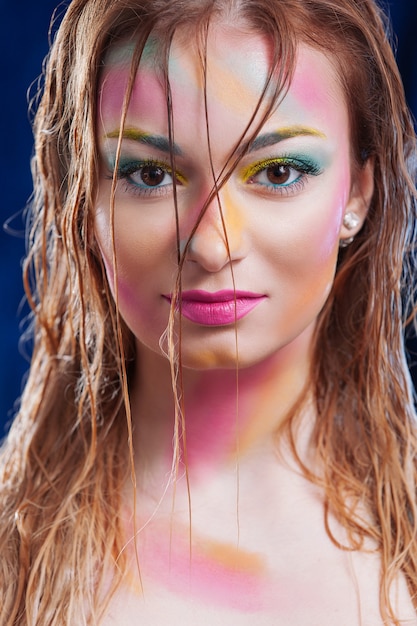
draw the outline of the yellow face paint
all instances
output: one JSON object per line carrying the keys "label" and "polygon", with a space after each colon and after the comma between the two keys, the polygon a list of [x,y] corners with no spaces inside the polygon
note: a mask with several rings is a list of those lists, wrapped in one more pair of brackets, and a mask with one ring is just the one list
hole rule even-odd
{"label": "yellow face paint", "polygon": [[242,211],[233,199],[228,186],[226,185],[222,191],[222,206],[224,213],[227,236],[229,240],[233,239],[235,245],[239,246],[242,235],[245,227],[246,221]]}
{"label": "yellow face paint", "polygon": [[205,539],[204,541],[199,542],[199,547],[202,553],[206,555],[211,560],[226,568],[244,573],[255,575],[262,575],[266,573],[267,567],[264,559],[258,554],[240,549],[235,546],[224,543],[217,542]]}

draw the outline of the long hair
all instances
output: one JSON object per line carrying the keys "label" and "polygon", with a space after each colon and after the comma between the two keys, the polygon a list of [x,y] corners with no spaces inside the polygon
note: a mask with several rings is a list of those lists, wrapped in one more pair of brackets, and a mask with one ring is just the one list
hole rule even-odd
{"label": "long hair", "polygon": [[[349,110],[353,168],[362,168],[369,158],[374,160],[375,191],[363,229],[350,247],[341,251],[334,286],[317,323],[311,383],[318,415],[311,441],[323,468],[317,476],[298,459],[307,477],[323,486],[327,510],[336,515],[348,532],[349,548],[359,548],[368,536],[376,542],[382,556],[380,603],[382,616],[396,623],[389,597],[390,585],[399,572],[404,572],[413,601],[417,609],[417,574],[416,431],[410,379],[404,354],[403,335],[405,322],[414,314],[412,275],[415,232],[415,137],[383,15],[371,0],[73,0],[56,34],[46,65],[43,92],[35,119],[34,196],[28,226],[28,254],[24,270],[25,289],[32,309],[34,348],[30,372],[17,415],[2,451],[0,463],[0,606],[4,625],[97,624],[109,593],[120,583],[124,566],[119,493],[128,473],[125,462],[127,445],[134,471],[128,396],[128,387],[135,354],[131,335],[119,317],[94,236],[93,213],[98,181],[98,161],[95,133],[98,83],[105,53],[119,41],[131,36],[137,45],[132,64],[130,88],[146,42],[152,33],[161,45],[161,61],[166,71],[170,44],[176,31],[192,32],[200,44],[204,64],[204,42],[210,22],[226,15],[237,16],[272,40],[274,51],[269,75],[273,96],[268,95],[267,116],[289,85],[299,43],[305,43],[326,54],[336,67]],[[237,152],[214,185],[214,194],[236,165]],[[285,423],[295,451],[296,410]],[[370,512],[366,520],[355,514],[357,504]],[[248,133],[257,133],[248,119]]]}

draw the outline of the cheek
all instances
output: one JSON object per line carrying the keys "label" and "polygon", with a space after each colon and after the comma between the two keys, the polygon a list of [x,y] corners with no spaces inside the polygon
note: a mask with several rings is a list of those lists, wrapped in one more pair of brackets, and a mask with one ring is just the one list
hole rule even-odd
{"label": "cheek", "polygon": [[337,258],[339,247],[339,234],[342,216],[342,210],[337,209],[331,212],[323,219],[318,219],[314,223],[310,223],[308,228],[304,228],[302,240],[300,258],[304,266],[304,271],[320,270],[320,267],[325,272],[327,268],[333,273],[334,268]]}
{"label": "cheek", "polygon": [[[137,323],[145,324],[155,318],[155,304],[162,290],[166,285],[168,292],[168,272],[163,273],[161,269],[162,261],[165,268],[169,263],[169,255],[167,238],[163,238],[160,231],[154,227],[150,228],[145,224],[139,225],[135,219],[126,219],[126,215],[121,219],[115,219],[115,254],[117,271],[115,272],[110,222],[108,212],[98,208],[95,217],[95,231],[110,286],[115,301],[117,297],[120,313],[128,325],[135,333]],[[116,295],[115,277],[117,272],[117,293]]]}
{"label": "cheek", "polygon": [[317,220],[305,234],[302,245],[302,251],[300,255],[299,276],[304,283],[303,301],[302,305],[317,297],[323,304],[329,293],[333,283],[339,249],[339,234],[342,211],[339,210],[332,212],[323,220]]}
{"label": "cheek", "polygon": [[308,202],[307,212],[299,224],[298,244],[301,261],[305,263],[305,271],[310,266],[312,270],[322,267],[325,272],[327,266],[333,275],[339,250],[340,234],[342,222],[349,196],[350,179],[349,166],[347,161],[340,166],[338,176],[334,176],[334,183],[328,186],[323,185]]}
{"label": "cheek", "polygon": [[285,291],[283,296],[296,303],[297,308],[312,308],[320,310],[330,292],[333,282],[339,250],[340,230],[348,196],[349,176],[343,167],[341,174],[335,182],[332,189],[323,190],[321,186],[314,195],[302,201],[305,203],[300,213],[295,205],[293,214],[297,214],[297,219],[291,216],[281,233],[277,233],[277,242],[271,248],[273,261],[276,265],[278,281],[284,276],[283,287]]}

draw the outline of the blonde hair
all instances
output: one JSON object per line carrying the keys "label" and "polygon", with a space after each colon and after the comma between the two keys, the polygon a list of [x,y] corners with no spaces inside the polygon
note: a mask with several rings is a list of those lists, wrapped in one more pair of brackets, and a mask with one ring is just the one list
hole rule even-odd
{"label": "blonde hair", "polygon": [[[276,86],[269,111],[289,84],[298,42],[302,41],[325,53],[336,66],[347,97],[351,125],[352,161],[360,169],[370,157],[375,162],[375,191],[364,227],[351,246],[341,252],[334,287],[320,316],[316,336],[312,380],[318,416],[312,439],[325,469],[319,479],[303,466],[306,475],[323,486],[328,510],[336,514],[348,532],[352,547],[359,547],[366,536],[375,539],[382,555],[381,616],[398,624],[389,601],[389,588],[396,575],[402,570],[417,609],[417,579],[416,424],[409,376],[404,354],[403,335],[405,320],[414,314],[412,274],[415,233],[415,137],[382,13],[372,0],[73,0],[55,37],[47,62],[43,90],[34,125],[36,151],[33,163],[35,192],[28,232],[28,254],[25,266],[25,286],[33,314],[34,348],[31,369],[18,413],[0,457],[0,603],[4,625],[96,624],[104,608],[103,594],[107,571],[113,572],[112,591],[123,574],[123,537],[119,522],[120,489],[128,474],[124,462],[130,425],[127,397],[130,372],[135,363],[132,336],[117,315],[95,240],[92,219],[98,179],[98,163],[95,134],[98,81],[106,50],[129,35],[138,43],[132,65],[132,79],[148,36],[157,34],[166,61],[174,32],[191,27],[202,44],[210,21],[228,12],[242,17],[252,28],[269,36],[275,47],[269,80]],[[363,503],[370,513],[369,522],[352,515],[352,502]],[[233,160],[225,166],[224,180],[234,165]],[[290,432],[294,421],[290,415],[286,425]]]}

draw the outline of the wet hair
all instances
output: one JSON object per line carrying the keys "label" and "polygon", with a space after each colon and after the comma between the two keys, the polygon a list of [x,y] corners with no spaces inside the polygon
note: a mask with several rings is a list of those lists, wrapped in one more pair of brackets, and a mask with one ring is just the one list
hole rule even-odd
{"label": "wet hair", "polygon": [[[167,117],[171,120],[167,63],[172,38],[178,33],[192,33],[198,44],[203,68],[208,29],[215,21],[236,20],[252,31],[266,34],[272,45],[271,67],[262,100],[267,106],[264,121],[288,88],[296,61],[297,45],[304,43],[325,54],[334,65],[346,97],[350,124],[353,175],[373,159],[375,190],[363,228],[349,248],[341,250],[334,285],[317,323],[311,383],[318,414],[311,441],[322,469],[317,476],[298,459],[306,476],[323,487],[327,511],[335,515],[348,532],[349,548],[356,549],[371,538],[382,557],[380,600],[382,617],[397,623],[390,600],[390,586],[400,571],[404,574],[416,609],[417,581],[416,423],[411,384],[404,352],[404,326],[414,315],[413,282],[415,227],[415,136],[391,46],[386,18],[373,0],[73,0],[56,33],[45,67],[44,84],[35,119],[34,195],[28,222],[28,253],[24,271],[25,288],[33,313],[33,356],[19,411],[0,455],[0,603],[4,625],[51,625],[96,623],[123,574],[125,540],[119,520],[121,486],[133,467],[128,388],[135,355],[131,333],[120,319],[95,240],[93,218],[99,171],[95,131],[99,83],[105,55],[112,47],[128,38],[135,42],[130,83],[125,98],[124,115],[142,52],[151,35],[158,43],[158,58],[167,93]],[[291,440],[296,458],[297,405],[281,429]],[[237,149],[212,187],[214,195],[234,169],[239,158]],[[250,119],[245,138],[255,137],[260,128]],[[170,356],[176,369],[182,366],[171,340]],[[128,436],[132,468],[126,469],[126,438]],[[183,259],[179,253],[178,291]],[[176,430],[184,426],[179,413]],[[356,513],[366,509],[366,518]],[[106,587],[109,571],[112,583]]]}

